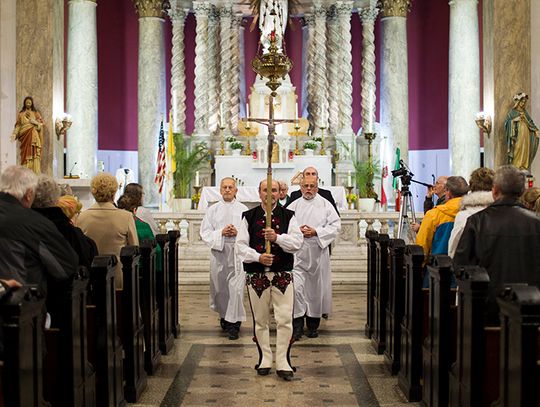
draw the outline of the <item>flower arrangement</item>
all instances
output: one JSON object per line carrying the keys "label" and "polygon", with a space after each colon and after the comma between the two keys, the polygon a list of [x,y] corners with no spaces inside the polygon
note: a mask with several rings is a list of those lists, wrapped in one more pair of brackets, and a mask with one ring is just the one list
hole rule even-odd
{"label": "flower arrangement", "polygon": [[201,196],[200,192],[192,195],[191,199],[193,203],[198,204],[200,200]]}
{"label": "flower arrangement", "polygon": [[230,147],[233,150],[241,150],[243,148],[243,144],[241,142],[234,140],[236,141],[231,142]]}
{"label": "flower arrangement", "polygon": [[314,142],[320,142],[318,143],[322,142],[322,137],[317,136],[313,136],[311,140]]}
{"label": "flower arrangement", "polygon": [[308,149],[315,150],[317,148],[317,144],[315,142],[311,141],[306,141],[303,146],[304,150]]}
{"label": "flower arrangement", "polygon": [[347,193],[346,198],[347,202],[356,202],[358,198],[356,194],[352,193],[348,194]]}
{"label": "flower arrangement", "polygon": [[225,141],[231,143],[235,142],[236,140],[237,139],[233,136],[229,136],[225,138]]}

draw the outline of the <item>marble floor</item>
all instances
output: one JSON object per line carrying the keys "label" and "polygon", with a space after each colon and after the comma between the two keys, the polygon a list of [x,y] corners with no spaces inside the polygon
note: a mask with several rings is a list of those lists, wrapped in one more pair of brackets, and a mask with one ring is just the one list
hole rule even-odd
{"label": "marble floor", "polygon": [[252,340],[252,320],[247,303],[248,320],[242,325],[239,339],[233,342],[220,330],[218,316],[208,309],[208,294],[203,292],[186,292],[180,291],[180,305],[181,335],[176,341],[174,350],[168,355],[162,357],[162,364],[155,375],[148,378],[148,386],[138,403],[132,406],[247,406],[251,407],[264,406],[340,406],[417,406],[417,403],[408,403],[398,387],[396,378],[390,375],[381,356],[376,355],[368,340],[362,335],[365,322],[365,294],[339,292],[334,294],[334,312],[327,321],[322,319],[319,338],[313,339],[304,337],[293,345],[290,358],[297,369],[293,382],[285,382],[275,375],[275,370],[268,376],[258,376],[253,368],[258,359],[257,349]]}

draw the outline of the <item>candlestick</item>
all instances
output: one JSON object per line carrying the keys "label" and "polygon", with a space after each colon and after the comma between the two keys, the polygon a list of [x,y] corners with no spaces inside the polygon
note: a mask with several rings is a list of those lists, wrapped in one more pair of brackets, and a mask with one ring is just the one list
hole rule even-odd
{"label": "candlestick", "polygon": [[351,210],[352,208],[352,193],[353,187],[349,185],[345,187],[347,191],[347,195],[346,197],[348,205],[348,209]]}

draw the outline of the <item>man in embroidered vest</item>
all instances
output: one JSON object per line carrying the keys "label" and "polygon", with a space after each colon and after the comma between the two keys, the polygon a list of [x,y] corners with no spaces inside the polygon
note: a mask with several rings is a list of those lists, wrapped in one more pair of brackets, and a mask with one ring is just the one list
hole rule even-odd
{"label": "man in embroidered vest", "polygon": [[[273,306],[277,326],[276,349],[276,374],[287,381],[292,380],[294,370],[290,363],[289,353],[292,340],[292,328],[294,293],[292,279],[292,272],[294,261],[294,254],[302,245],[303,237],[293,212],[277,204],[279,196],[279,185],[277,181],[272,181],[272,219],[270,227],[266,226],[264,203],[267,195],[267,183],[263,180],[259,185],[259,194],[262,204],[243,213],[243,220],[238,230],[235,249],[238,257],[244,264],[248,294],[254,320],[254,334],[260,357],[259,362],[255,367],[259,375],[269,375],[274,358],[270,347],[269,331],[270,305]],[[271,242],[271,254],[265,254],[265,240]]]}

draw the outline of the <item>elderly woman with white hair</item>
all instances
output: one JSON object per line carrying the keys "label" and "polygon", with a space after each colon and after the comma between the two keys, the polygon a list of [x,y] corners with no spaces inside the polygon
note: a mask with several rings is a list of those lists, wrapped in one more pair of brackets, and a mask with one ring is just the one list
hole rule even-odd
{"label": "elderly woman with white hair", "polygon": [[[96,203],[80,214],[77,220],[77,224],[83,231],[87,235],[95,241],[100,255],[115,255],[119,261],[121,248],[128,245],[139,245],[135,222],[131,213],[116,207],[113,201],[118,188],[118,183],[116,179],[112,174],[103,172],[96,175],[91,181],[91,190]],[[115,284],[117,289],[123,289],[123,279],[120,261],[115,269]]]}

